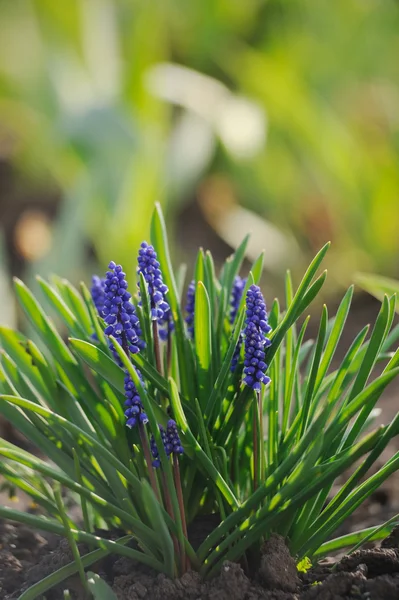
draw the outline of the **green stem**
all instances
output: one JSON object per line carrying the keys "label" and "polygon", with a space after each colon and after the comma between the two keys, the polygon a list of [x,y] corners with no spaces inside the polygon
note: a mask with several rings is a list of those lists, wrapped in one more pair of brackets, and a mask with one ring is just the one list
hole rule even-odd
{"label": "green stem", "polygon": [[[178,456],[173,454],[172,458],[175,483],[178,501],[182,524],[183,533],[185,538],[188,539],[187,527],[185,515],[184,503],[181,483],[181,479],[179,465]],[[190,564],[185,552],[185,548],[183,546],[181,549],[181,555],[182,571],[183,573],[190,568]]]}
{"label": "green stem", "polygon": [[265,462],[264,439],[264,433],[263,410],[263,406],[262,395],[260,391],[257,394],[258,407],[259,415],[259,426],[260,432],[259,436],[260,464],[260,475],[262,483],[265,479]]}
{"label": "green stem", "polygon": [[172,353],[172,345],[171,332],[169,331],[167,342],[166,357],[167,373],[168,377],[170,374],[171,367]]}
{"label": "green stem", "polygon": [[78,569],[79,574],[83,588],[87,597],[90,597],[90,593],[85,575],[84,569],[78,547],[76,541],[73,536],[69,525],[68,518],[66,514],[62,499],[61,493],[60,486],[56,486],[58,487],[54,491],[54,495],[57,506],[62,522],[64,528],[65,536],[67,539],[72,552],[73,557]]}
{"label": "green stem", "polygon": [[[161,475],[162,479],[162,484],[164,493],[166,509],[171,519],[175,524],[175,517],[173,511],[171,499],[164,471]],[[179,557],[179,547],[176,535],[172,532],[172,537],[175,555]]]}
{"label": "green stem", "polygon": [[147,464],[148,473],[151,485],[152,488],[159,503],[161,504],[161,501],[156,479],[154,470],[152,466],[152,462],[150,450],[148,440],[144,426],[142,423],[139,423],[139,434],[143,451],[144,456]]}
{"label": "green stem", "polygon": [[258,413],[259,409],[257,401],[257,397],[256,393],[254,397],[253,408],[253,422],[252,426],[253,442],[253,490],[254,492],[258,489],[259,485],[259,446],[258,423]]}
{"label": "green stem", "polygon": [[155,355],[156,367],[161,376],[163,374],[161,356],[159,338],[158,329],[158,325],[156,320],[153,320],[152,323],[153,333],[154,351]]}

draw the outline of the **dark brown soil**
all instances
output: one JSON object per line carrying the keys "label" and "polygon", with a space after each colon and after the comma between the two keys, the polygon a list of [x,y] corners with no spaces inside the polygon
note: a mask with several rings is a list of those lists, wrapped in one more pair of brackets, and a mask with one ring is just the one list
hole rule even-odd
{"label": "dark brown soil", "polygon": [[[202,581],[197,572],[189,572],[179,579],[172,581],[166,577],[123,557],[110,556],[89,568],[98,573],[111,587],[119,600],[331,600],[399,600],[399,565],[398,532],[383,541],[380,548],[357,551],[335,563],[331,560],[319,564],[304,574],[300,574],[281,537],[273,536],[262,548],[261,564],[254,576],[249,578],[239,564],[225,562],[220,574],[210,581]],[[0,599],[5,600],[15,600],[31,585],[72,560],[71,552],[66,541],[51,535],[43,537],[23,526],[0,521]],[[46,600],[62,600],[64,588],[69,590],[73,600],[85,600],[78,577],[74,576],[45,594]],[[83,554],[89,550],[82,545],[78,549]]]}

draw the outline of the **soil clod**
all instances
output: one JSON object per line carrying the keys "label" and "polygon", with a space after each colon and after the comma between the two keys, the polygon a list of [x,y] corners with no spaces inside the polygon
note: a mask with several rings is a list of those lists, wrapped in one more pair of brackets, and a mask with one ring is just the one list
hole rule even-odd
{"label": "soil clod", "polygon": [[259,578],[263,586],[267,589],[275,589],[293,593],[298,589],[300,583],[294,559],[291,556],[283,538],[278,535],[272,535],[270,539],[263,544],[261,563],[259,571]]}

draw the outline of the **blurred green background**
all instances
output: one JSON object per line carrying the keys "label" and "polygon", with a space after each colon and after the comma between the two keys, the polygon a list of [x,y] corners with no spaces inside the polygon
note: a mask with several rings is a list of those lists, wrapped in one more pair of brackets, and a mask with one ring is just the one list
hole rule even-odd
{"label": "blurred green background", "polygon": [[[287,266],[298,276],[317,249],[327,240],[334,242],[328,258],[330,292],[349,283],[357,271],[371,271],[390,276],[399,275],[399,2],[392,0],[189,0],[154,0],[150,2],[129,0],[0,0],[0,212],[2,227],[0,290],[4,300],[9,272],[31,278],[33,273],[57,273],[75,281],[103,268],[111,258],[133,267],[138,244],[148,236],[149,219],[155,201],[162,202],[169,223],[176,261],[185,260],[192,265],[195,248],[202,243],[221,259],[251,230],[253,234],[248,259],[266,249],[265,278],[277,290]],[[13,311],[4,308],[2,321],[11,321]]]}

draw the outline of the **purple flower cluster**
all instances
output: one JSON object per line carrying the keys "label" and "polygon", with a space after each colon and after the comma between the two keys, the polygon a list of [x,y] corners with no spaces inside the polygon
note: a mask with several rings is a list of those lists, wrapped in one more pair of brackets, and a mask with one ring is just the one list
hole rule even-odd
{"label": "purple flower cluster", "polygon": [[[247,280],[242,278],[238,274],[234,279],[230,303],[230,311],[229,320],[231,325],[233,325],[239,308],[242,296]],[[232,360],[230,369],[233,373],[235,371],[238,363],[241,349],[243,341],[243,335],[241,332],[232,358]]]}
{"label": "purple flower cluster", "polygon": [[243,333],[241,332],[239,336],[235,350],[232,358],[230,370],[233,372],[236,370],[240,355],[242,345],[243,341]]}
{"label": "purple flower cluster", "polygon": [[[137,353],[145,346],[144,342],[141,338],[141,329],[134,305],[130,300],[132,295],[127,291],[127,285],[126,276],[122,269],[121,265],[117,265],[111,260],[104,282],[104,299],[102,315],[107,326],[104,331],[106,335],[115,337],[126,352]],[[139,423],[145,424],[149,420],[144,412],[139,395],[130,375],[125,371],[124,389],[125,393],[125,415],[127,419],[127,426],[132,427]],[[123,367],[122,363],[113,344],[110,341],[109,346],[117,363]]]}
{"label": "purple flower cluster", "polygon": [[195,301],[195,282],[196,281],[192,280],[188,287],[186,299],[186,304],[185,308],[186,314],[185,321],[187,325],[187,330],[190,338],[194,340],[194,323]]}
{"label": "purple flower cluster", "polygon": [[166,322],[168,316],[167,314],[170,310],[169,304],[165,301],[165,295],[168,291],[167,287],[163,282],[162,274],[160,268],[160,264],[153,246],[144,241],[141,245],[138,258],[138,273],[142,273],[147,283],[151,304],[151,314],[152,320],[157,320],[161,325]]}
{"label": "purple flower cluster", "polygon": [[[148,417],[144,411],[140,397],[133,381],[130,376],[126,372],[124,382],[125,398],[126,396],[125,405],[126,409],[124,414],[127,419],[126,425],[130,428],[132,428],[140,423],[144,425],[148,422]],[[137,372],[140,378],[141,378],[140,372],[138,370]]]}
{"label": "purple flower cluster", "polygon": [[96,275],[92,275],[92,279],[91,294],[93,302],[98,313],[101,317],[104,306],[105,296],[105,279],[100,277]]}
{"label": "purple flower cluster", "polygon": [[233,285],[230,303],[231,308],[229,318],[230,324],[233,324],[235,320],[238,311],[242,296],[247,280],[237,275],[234,280]]}
{"label": "purple flower cluster", "polygon": [[[117,265],[112,260],[109,264],[109,269],[106,275],[104,286],[105,298],[102,315],[107,326],[103,333],[109,336],[111,335],[115,337],[120,345],[134,354],[144,347],[144,343],[141,339],[141,332],[139,320],[136,314],[135,308],[132,302],[130,302],[131,295],[127,290],[128,285],[123,271],[121,265]],[[120,364],[113,345],[109,345],[112,351],[119,364]]]}
{"label": "purple flower cluster", "polygon": [[267,367],[265,361],[265,349],[270,345],[270,341],[266,336],[271,330],[267,318],[266,305],[262,294],[258,286],[252,285],[249,289],[246,296],[246,326],[244,330],[245,342],[244,377],[244,383],[256,391],[260,391],[262,383],[267,384],[271,379],[265,375]]}
{"label": "purple flower cluster", "polygon": [[170,336],[175,327],[172,312],[173,311],[169,310],[166,317],[161,321],[162,328],[159,329],[159,336],[162,340],[166,342]]}
{"label": "purple flower cluster", "polygon": [[[170,419],[167,424],[166,432],[160,424],[159,429],[166,454],[169,458],[170,454],[180,455],[184,452],[179,435],[176,423],[174,420]],[[159,456],[159,452],[153,435],[151,437],[150,444],[152,455],[154,459],[152,463],[153,467],[157,468],[161,464]]]}
{"label": "purple flower cluster", "polygon": [[[156,468],[160,467],[161,463],[160,461],[158,448],[156,444],[155,439],[153,435],[151,435],[150,443],[150,447],[153,458],[152,465],[155,469]],[[165,428],[161,425],[159,425],[159,429],[164,447],[166,447],[167,440]]]}

